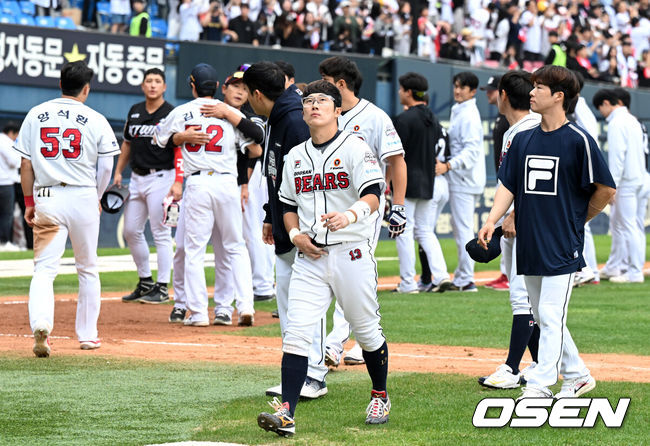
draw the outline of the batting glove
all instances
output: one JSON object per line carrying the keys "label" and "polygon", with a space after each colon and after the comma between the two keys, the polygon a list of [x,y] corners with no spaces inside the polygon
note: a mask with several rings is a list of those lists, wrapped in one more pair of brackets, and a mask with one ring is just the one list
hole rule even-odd
{"label": "batting glove", "polygon": [[401,205],[392,205],[390,213],[388,218],[389,228],[389,232],[390,238],[395,238],[404,232],[406,224],[405,206]]}

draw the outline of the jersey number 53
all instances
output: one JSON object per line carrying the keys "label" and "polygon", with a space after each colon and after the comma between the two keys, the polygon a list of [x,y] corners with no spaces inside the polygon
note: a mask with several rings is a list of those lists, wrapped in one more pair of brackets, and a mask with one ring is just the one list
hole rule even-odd
{"label": "jersey number 53", "polygon": [[[81,154],[81,142],[82,136],[80,130],[72,127],[61,131],[59,127],[44,127],[40,129],[40,137],[45,146],[41,147],[40,151],[43,156],[50,159],[57,158],[60,152],[67,159],[77,159]],[[61,144],[63,139],[68,144]]]}
{"label": "jersey number 53", "polygon": [[[222,146],[218,144],[223,136],[223,128],[219,125],[213,125],[215,124],[207,126],[205,132],[212,137],[209,142],[205,146],[205,151],[214,153],[214,152],[218,153],[222,152]],[[197,152],[205,145],[201,144],[192,144],[186,143],[185,147],[187,151],[192,153]],[[201,125],[185,125],[185,129],[193,128],[199,131],[203,130]]]}

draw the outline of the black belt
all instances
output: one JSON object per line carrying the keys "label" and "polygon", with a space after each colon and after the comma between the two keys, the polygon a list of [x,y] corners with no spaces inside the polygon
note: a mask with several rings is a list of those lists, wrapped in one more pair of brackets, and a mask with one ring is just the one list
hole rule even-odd
{"label": "black belt", "polygon": [[319,248],[322,248],[334,246],[342,244],[342,242],[330,244],[325,244],[319,243],[312,239],[312,241],[311,239],[313,245]]}
{"label": "black belt", "polygon": [[216,175],[226,175],[230,173],[226,172],[220,172],[209,170],[211,171],[203,170],[198,170],[200,171],[196,171],[190,174],[190,176],[197,176],[202,174],[202,173],[209,176]]}
{"label": "black belt", "polygon": [[161,168],[147,169],[143,169],[136,167],[132,167],[131,170],[135,173],[141,176],[146,176],[153,173],[165,170],[169,170],[167,169]]}

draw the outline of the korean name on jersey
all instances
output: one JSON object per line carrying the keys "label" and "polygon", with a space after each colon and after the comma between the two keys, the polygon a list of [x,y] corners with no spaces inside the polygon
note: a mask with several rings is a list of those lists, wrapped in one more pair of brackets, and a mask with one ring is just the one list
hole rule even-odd
{"label": "korean name on jersey", "polygon": [[100,114],[77,100],[62,98],[58,98],[39,105],[31,109],[24,120],[15,148],[23,156],[31,160],[35,175],[35,188],[58,185],[62,183],[73,186],[96,187],[96,166],[98,156],[111,156],[121,153],[113,131],[107,120]]}
{"label": "korean name on jersey", "polygon": [[377,160],[366,143],[349,132],[344,131],[322,152],[314,147],[311,139],[293,148],[286,157],[283,172],[283,178],[279,195],[281,201],[292,206],[298,206],[299,223],[301,232],[306,233],[317,242],[328,245],[344,242],[360,241],[372,238],[375,232],[374,222],[380,215],[375,211],[366,221],[352,224],[343,229],[333,232],[323,226],[321,215],[333,211],[344,212],[360,198],[360,192],[370,185],[377,184],[384,186],[383,174]]}
{"label": "korean name on jersey", "polygon": [[[195,128],[210,135],[210,141],[204,145],[185,144],[182,146],[185,177],[197,171],[212,170],[218,173],[237,175],[236,159],[236,152],[233,148],[243,151],[249,145],[253,143],[252,139],[248,139],[238,130],[231,125],[227,120],[207,117],[201,114],[200,109],[202,105],[222,102],[216,99],[198,98],[190,102],[174,108],[165,119],[158,124],[155,130],[155,141],[161,147],[165,147],[174,133],[182,132],[191,127]],[[243,117],[244,116],[240,111],[229,107]]]}

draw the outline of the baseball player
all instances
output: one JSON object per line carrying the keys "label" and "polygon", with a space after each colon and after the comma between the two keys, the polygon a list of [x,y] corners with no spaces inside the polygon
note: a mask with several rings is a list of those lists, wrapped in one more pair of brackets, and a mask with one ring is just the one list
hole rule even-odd
{"label": "baseball player", "polygon": [[584,223],[599,213],[614,195],[614,183],[596,143],[587,133],[566,119],[566,111],[579,92],[578,80],[568,69],[557,66],[545,66],[532,74],[531,110],[542,115],[541,125],[517,134],[513,140],[497,176],[502,184],[496,191],[494,203],[486,222],[479,232],[478,239],[485,249],[494,231],[496,222],[503,216],[514,200],[515,214],[517,273],[523,275],[534,316],[540,327],[540,336],[537,366],[528,373],[527,384],[520,398],[545,398],[553,396],[549,388],[556,383],[561,372],[564,379],[561,390],[555,398],[579,396],[595,388],[596,382],[582,360],[566,326],[568,306],[571,294],[574,273],[586,265],[582,256],[583,247]]}
{"label": "baseball player", "polygon": [[76,333],[83,351],[100,348],[97,325],[100,308],[100,281],[97,266],[97,249],[100,215],[99,200],[109,182],[113,164],[113,156],[119,154],[120,150],[113,131],[105,118],[84,104],[88,96],[93,72],[83,61],[64,64],[60,78],[61,98],[48,101],[31,109],[24,120],[19,137],[14,147],[21,155],[21,182],[26,206],[25,219],[34,229],[34,272],[29,291],[29,306],[30,324],[35,340],[33,351],[37,357],[48,357],[50,353],[49,337],[54,327],[54,301],[53,284],[68,235],[72,244],[79,281],[76,326]]}
{"label": "baseball player", "polygon": [[[522,377],[535,367],[538,357],[539,329],[533,317],[523,276],[516,273],[516,232],[514,222],[515,215],[512,206],[502,224],[504,235],[501,239],[502,262],[507,273],[506,280],[509,284],[509,296],[513,316],[511,328],[509,351],[505,363],[499,366],[495,372],[488,376],[479,378],[478,383],[486,387],[501,389],[518,388]],[[536,113],[530,113],[530,92],[533,88],[530,73],[523,71],[509,71],[500,80],[498,88],[497,104],[500,112],[507,120],[509,127],[504,136],[501,151],[501,160],[506,156],[514,138],[520,132],[540,126],[541,116]],[[532,356],[533,364],[520,372],[519,366],[527,345]]]}
{"label": "baseball player", "polygon": [[608,122],[607,138],[608,148],[608,163],[617,187],[615,199],[611,207],[612,233],[612,245],[620,244],[623,259],[628,260],[628,269],[624,274],[622,270],[614,271],[614,261],[608,261],[604,268],[610,281],[617,283],[626,283],[631,282],[640,283],[644,282],[643,269],[645,258],[645,234],[637,224],[636,219],[640,196],[645,186],[645,156],[643,131],[638,121],[632,117],[625,106],[621,105],[617,94],[612,89],[601,89],[593,97],[593,104]]}
{"label": "baseball player", "polygon": [[[309,139],[309,130],[302,117],[302,93],[285,79],[285,75],[276,64],[268,62],[260,62],[253,65],[244,72],[244,81],[249,92],[249,102],[258,115],[268,117],[266,132],[263,171],[266,177],[269,199],[264,208],[266,212],[263,228],[263,239],[266,244],[274,245],[276,257],[276,293],[282,338],[286,334],[289,283],[293,273],[293,265],[295,258],[295,249],[284,226],[282,207],[278,194],[282,183],[282,171],[286,157],[292,147]],[[325,318],[316,326],[309,355],[308,370],[301,392],[301,396],[312,399],[321,397],[329,393],[325,380],[328,370],[323,357],[325,330]],[[266,390],[266,395],[280,395],[282,391],[281,383]]]}
{"label": "baseball player", "polygon": [[[367,100],[356,97],[362,84],[362,75],[355,63],[346,57],[334,56],[322,61],[318,68],[323,79],[337,86],[342,98],[342,114],[338,119],[339,129],[350,131],[366,142],[371,148],[376,159],[380,161],[382,170],[392,183],[392,192],[393,202],[388,219],[390,237],[395,238],[404,231],[406,224],[404,205],[407,173],[403,147],[400,139],[389,116],[382,110]],[[331,366],[338,366],[343,352],[343,346],[350,334],[350,327],[343,315],[340,307],[336,306],[333,318],[333,327],[326,340],[326,363]],[[363,364],[364,360],[361,354],[361,349],[357,343],[343,358],[345,363],[349,365]],[[381,219],[378,218],[374,242],[376,246],[381,228]],[[385,201],[382,193],[379,209],[383,209]],[[411,288],[401,292],[412,292]]]}
{"label": "baseball player", "polygon": [[[174,107],[164,99],[163,95],[166,90],[165,75],[163,71],[157,68],[146,70],[142,86],[146,101],[135,104],[130,108],[124,130],[124,140],[122,144],[122,152],[117,162],[113,183],[121,186],[123,171],[129,163],[133,174],[129,186],[129,197],[124,208],[124,235],[137,268],[139,281],[134,291],[122,298],[122,302],[139,302],[157,304],[169,300],[167,285],[170,278],[173,250],[172,243],[171,228],[163,224],[163,200],[175,180],[174,161],[174,150],[160,151],[152,140],[155,127]],[[144,229],[148,218],[156,249],[158,269],[157,282],[154,284],[149,261],[149,247],[144,235]]]}
{"label": "baseball player", "polygon": [[458,264],[450,291],[477,292],[473,277],[474,271],[474,262],[463,247],[473,236],[475,205],[486,184],[486,175],[482,123],[476,103],[475,96],[479,80],[472,72],[460,72],[453,77],[454,99],[457,103],[452,107],[450,121],[449,133],[451,158],[445,163],[437,163],[436,174],[446,174],[449,185],[452,222],[458,254]]}
{"label": "baseball player", "polygon": [[[437,146],[442,136],[442,130],[437,118],[428,107],[424,98],[429,85],[426,78],[420,74],[409,72],[399,77],[399,102],[408,108],[394,119],[395,128],[404,146],[408,177],[405,205],[407,220],[412,222],[396,240],[399,257],[401,281],[397,289],[416,289],[415,280],[415,261],[414,238],[424,251],[429,264],[434,264],[438,258],[443,258],[441,247],[434,233],[435,217],[433,197]],[[436,276],[432,286],[436,292],[444,292],[451,284],[449,276]]]}
{"label": "baseball player", "polygon": [[[229,121],[204,116],[200,111],[201,105],[217,101],[212,98],[216,92],[217,76],[214,68],[206,64],[199,64],[191,71],[190,82],[195,100],[175,108],[155,129],[156,143],[161,147],[166,147],[170,139],[175,143],[174,134],[191,127],[209,135],[210,140],[202,144],[182,144],[182,154],[185,174],[187,181],[184,197],[184,218],[186,222],[184,240],[185,267],[184,280],[187,308],[192,314],[184,321],[184,325],[205,327],[210,324],[208,314],[208,301],[203,262],[206,247],[216,229],[219,233],[226,264],[231,265],[240,321],[244,325],[252,325],[254,312],[252,288],[249,278],[251,274],[250,261],[241,232],[242,226],[239,189],[237,183],[236,149],[245,150],[253,141],[245,138]],[[259,152],[251,155],[259,156]]]}
{"label": "baseball player", "polygon": [[339,302],[361,345],[373,387],[366,417],[366,424],[379,424],[388,422],[390,403],[386,389],[388,362],[388,348],[382,332],[376,292],[377,276],[373,244],[379,197],[383,191],[384,175],[369,146],[349,132],[338,130],[337,118],[341,113],[341,96],[337,88],[323,79],[307,85],[303,98],[305,123],[309,124],[311,139],[291,149],[285,161],[279,199],[284,203],[284,221],[292,242],[298,250],[290,283],[287,327],[283,342],[282,377],[282,402],[275,398],[271,405],[276,413],[262,413],[257,417],[260,428],[285,436],[295,434],[294,417],[300,391],[307,373],[308,353],[316,326],[327,310],[334,295]]}

